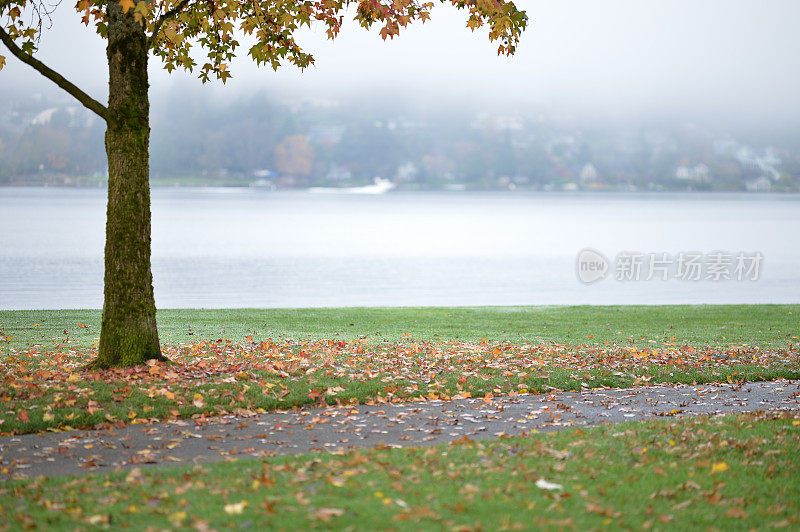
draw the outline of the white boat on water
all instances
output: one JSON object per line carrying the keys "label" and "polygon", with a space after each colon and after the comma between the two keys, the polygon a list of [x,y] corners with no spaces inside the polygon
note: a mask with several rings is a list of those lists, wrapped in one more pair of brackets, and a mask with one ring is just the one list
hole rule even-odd
{"label": "white boat on water", "polygon": [[391,180],[375,177],[371,185],[356,187],[310,187],[307,192],[314,193],[339,194],[357,194],[374,195],[383,194],[397,187]]}

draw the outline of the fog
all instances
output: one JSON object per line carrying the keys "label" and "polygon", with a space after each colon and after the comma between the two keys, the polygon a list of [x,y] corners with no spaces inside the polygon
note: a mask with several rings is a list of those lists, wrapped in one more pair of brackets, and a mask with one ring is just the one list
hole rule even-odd
{"label": "fog", "polygon": [[[304,31],[301,41],[315,55],[316,64],[304,72],[287,66],[278,72],[255,66],[246,56],[247,42],[239,49],[244,54],[232,66],[234,77],[223,90],[222,83],[214,82],[203,88],[220,99],[263,89],[276,96],[337,98],[362,94],[428,102],[459,101],[485,108],[536,106],[567,110],[591,118],[616,120],[645,116],[679,116],[684,119],[704,118],[786,129],[800,119],[800,32],[795,31],[800,15],[800,4],[791,0],[713,0],[701,2],[685,0],[573,0],[538,2],[522,0],[516,3],[528,12],[530,23],[514,58],[498,57],[483,31],[471,33],[464,26],[464,14],[445,6],[436,6],[431,22],[408,29],[392,41],[382,42],[376,33],[347,23],[336,41],[328,41],[319,27]],[[39,57],[99,99],[106,99],[106,72],[103,41],[80,24],[70,5],[64,3],[55,12],[53,23],[42,39]],[[49,82],[10,56],[6,71],[0,73],[0,84],[29,91],[51,90]],[[191,74],[167,74],[153,58],[151,68],[155,99],[168,88],[201,85]]]}
{"label": "fog", "polygon": [[[631,0],[537,2],[520,0],[531,21],[514,58],[498,57],[484,32],[469,33],[462,13],[437,5],[431,22],[409,29],[388,43],[349,22],[332,43],[314,26],[299,39],[317,58],[312,69],[259,69],[247,59],[244,39],[227,87],[216,81],[203,86],[191,73],[168,74],[152,59],[150,181],[153,186],[153,266],[157,301],[167,307],[256,307],[373,305],[454,305],[796,302],[798,247],[797,193],[800,189],[800,7],[796,0],[741,1]],[[102,123],[34,71],[10,57],[6,71],[0,73],[0,185],[84,185],[70,188],[0,186],[0,258],[14,274],[0,278],[0,308],[100,307],[102,292],[102,251],[107,175]],[[589,288],[575,277],[575,255],[587,246],[611,258],[625,250],[675,255],[694,250],[764,255],[763,278],[728,282],[623,282],[610,278]],[[43,37],[39,57],[101,101],[106,98],[105,43],[81,24],[66,2]]]}

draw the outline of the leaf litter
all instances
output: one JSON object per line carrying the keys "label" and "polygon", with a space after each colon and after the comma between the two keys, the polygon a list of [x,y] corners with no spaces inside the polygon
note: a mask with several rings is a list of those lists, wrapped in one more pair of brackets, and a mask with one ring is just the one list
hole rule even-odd
{"label": "leaf litter", "polygon": [[482,397],[487,403],[497,396],[621,386],[646,386],[659,382],[736,382],[800,376],[800,351],[794,342],[781,349],[736,344],[725,348],[678,345],[677,341],[657,349],[630,345],[568,345],[552,343],[421,341],[371,342],[364,338],[357,340],[252,340],[242,343],[222,339],[162,348],[170,363],[153,361],[131,368],[88,371],[82,369],[97,353],[91,349],[71,349],[69,344],[36,345],[24,350],[9,350],[0,357],[0,432],[10,433],[79,428],[121,426],[168,419],[210,417],[231,414],[246,416],[270,410],[307,405],[383,404]]}

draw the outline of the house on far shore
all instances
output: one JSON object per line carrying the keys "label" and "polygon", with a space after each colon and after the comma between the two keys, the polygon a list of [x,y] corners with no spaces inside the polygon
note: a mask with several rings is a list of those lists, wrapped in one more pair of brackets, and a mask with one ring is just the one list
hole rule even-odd
{"label": "house on far shore", "polygon": [[749,192],[769,192],[771,189],[772,182],[770,178],[765,175],[763,175],[755,179],[750,180],[745,183],[746,189]]}
{"label": "house on far shore", "polygon": [[599,173],[596,168],[592,163],[586,163],[579,173],[580,182],[584,185],[587,185],[595,183],[599,181]]}
{"label": "house on far shore", "polygon": [[709,174],[709,167],[702,163],[692,167],[688,166],[681,166],[676,169],[675,174],[676,179],[687,180],[697,182],[704,182],[708,180]]}

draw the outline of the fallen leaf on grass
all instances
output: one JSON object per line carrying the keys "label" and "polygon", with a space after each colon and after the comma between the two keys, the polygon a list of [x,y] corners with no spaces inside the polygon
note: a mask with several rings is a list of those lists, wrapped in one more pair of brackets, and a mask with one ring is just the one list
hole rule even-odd
{"label": "fallen leaf on grass", "polygon": [[717,462],[712,465],[711,473],[721,473],[729,470],[729,466],[724,462]]}
{"label": "fallen leaf on grass", "polygon": [[133,483],[141,481],[144,477],[142,473],[140,468],[136,467],[130,471],[126,477],[126,483]]}
{"label": "fallen leaf on grass", "polygon": [[320,508],[314,512],[313,517],[324,522],[328,522],[334,517],[340,516],[344,514],[344,510],[337,508]]}
{"label": "fallen leaf on grass", "polygon": [[249,505],[248,501],[242,501],[237,503],[226,504],[224,507],[224,511],[228,514],[233,515],[237,515],[242,514],[245,508]]}
{"label": "fallen leaf on grass", "polygon": [[586,503],[586,511],[610,518],[617,518],[622,516],[621,512],[614,511],[613,508],[608,507],[604,507],[598,504],[594,503]]}
{"label": "fallen leaf on grass", "polygon": [[554,490],[562,490],[563,486],[559,484],[550,482],[542,478],[540,478],[536,481],[535,485],[539,488],[543,490],[553,491]]}
{"label": "fallen leaf on grass", "polygon": [[172,525],[176,527],[180,527],[187,516],[187,513],[183,511],[176,511],[170,515],[168,519]]}
{"label": "fallen leaf on grass", "polygon": [[744,509],[740,508],[731,508],[726,511],[726,515],[730,517],[741,519],[747,519],[748,515]]}

